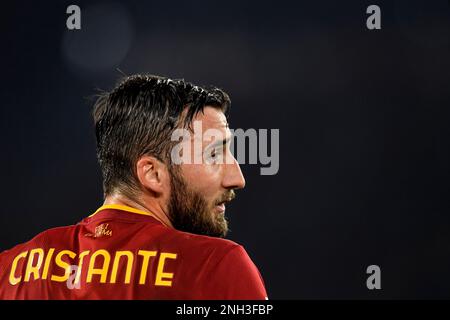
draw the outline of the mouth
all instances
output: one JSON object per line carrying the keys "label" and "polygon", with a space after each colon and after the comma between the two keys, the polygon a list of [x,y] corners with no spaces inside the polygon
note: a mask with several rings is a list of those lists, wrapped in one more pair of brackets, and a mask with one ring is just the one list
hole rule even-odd
{"label": "mouth", "polygon": [[225,212],[226,208],[225,203],[232,201],[230,200],[232,199],[228,199],[220,202],[215,205],[215,209],[217,213],[222,214]]}
{"label": "mouth", "polygon": [[220,203],[222,204],[219,204],[215,206],[215,211],[216,209],[217,213],[222,214],[224,213],[226,208],[224,203]]}

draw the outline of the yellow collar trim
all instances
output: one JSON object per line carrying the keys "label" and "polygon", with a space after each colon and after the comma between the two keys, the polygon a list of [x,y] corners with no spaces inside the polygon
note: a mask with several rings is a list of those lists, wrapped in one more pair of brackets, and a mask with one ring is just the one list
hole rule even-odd
{"label": "yellow collar trim", "polygon": [[115,204],[111,204],[107,205],[104,205],[99,208],[92,214],[88,217],[91,217],[95,215],[99,212],[106,209],[115,209],[124,211],[153,217],[159,221],[162,222],[159,218],[152,213],[141,210],[131,207],[123,205]]}

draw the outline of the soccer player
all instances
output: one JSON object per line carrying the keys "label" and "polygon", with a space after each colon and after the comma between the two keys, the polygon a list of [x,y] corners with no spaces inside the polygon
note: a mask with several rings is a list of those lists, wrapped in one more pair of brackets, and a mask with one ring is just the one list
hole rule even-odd
{"label": "soccer player", "polygon": [[[225,205],[235,197],[234,190],[245,187],[245,181],[239,166],[229,149],[231,135],[226,116],[230,103],[229,95],[217,88],[203,88],[184,81],[149,75],[137,75],[124,78],[111,92],[101,94],[94,106],[93,114],[97,141],[97,155],[103,176],[104,204],[92,214],[75,225],[51,229],[41,233],[31,240],[0,254],[0,299],[267,299],[267,294],[260,273],[242,246],[224,238],[228,229],[225,214]],[[220,133],[208,137],[195,131],[200,127],[202,131]],[[175,136],[178,129],[183,134]]]}

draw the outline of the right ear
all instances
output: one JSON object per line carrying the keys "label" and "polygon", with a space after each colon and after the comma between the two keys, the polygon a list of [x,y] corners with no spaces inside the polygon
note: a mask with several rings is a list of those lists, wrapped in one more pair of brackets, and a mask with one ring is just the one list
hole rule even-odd
{"label": "right ear", "polygon": [[150,156],[143,156],[136,162],[136,169],[137,177],[141,185],[157,194],[165,193],[170,186],[170,179],[168,171],[166,165],[154,157]]}

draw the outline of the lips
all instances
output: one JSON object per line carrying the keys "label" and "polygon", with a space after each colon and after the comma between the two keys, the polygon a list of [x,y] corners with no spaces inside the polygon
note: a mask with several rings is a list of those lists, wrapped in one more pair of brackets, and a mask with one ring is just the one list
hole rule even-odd
{"label": "lips", "polygon": [[215,207],[218,212],[220,213],[224,213],[226,208],[225,203],[226,205],[226,203],[231,201],[231,199],[227,199],[217,203]]}
{"label": "lips", "polygon": [[225,207],[225,203],[223,202],[215,206],[216,210],[220,213],[224,213],[226,208]]}
{"label": "lips", "polygon": [[228,194],[227,193],[226,198],[222,198],[221,201],[217,202],[215,206],[216,211],[219,213],[224,213],[226,208],[225,205],[228,202],[232,201],[235,197],[235,196],[234,192],[232,192]]}

